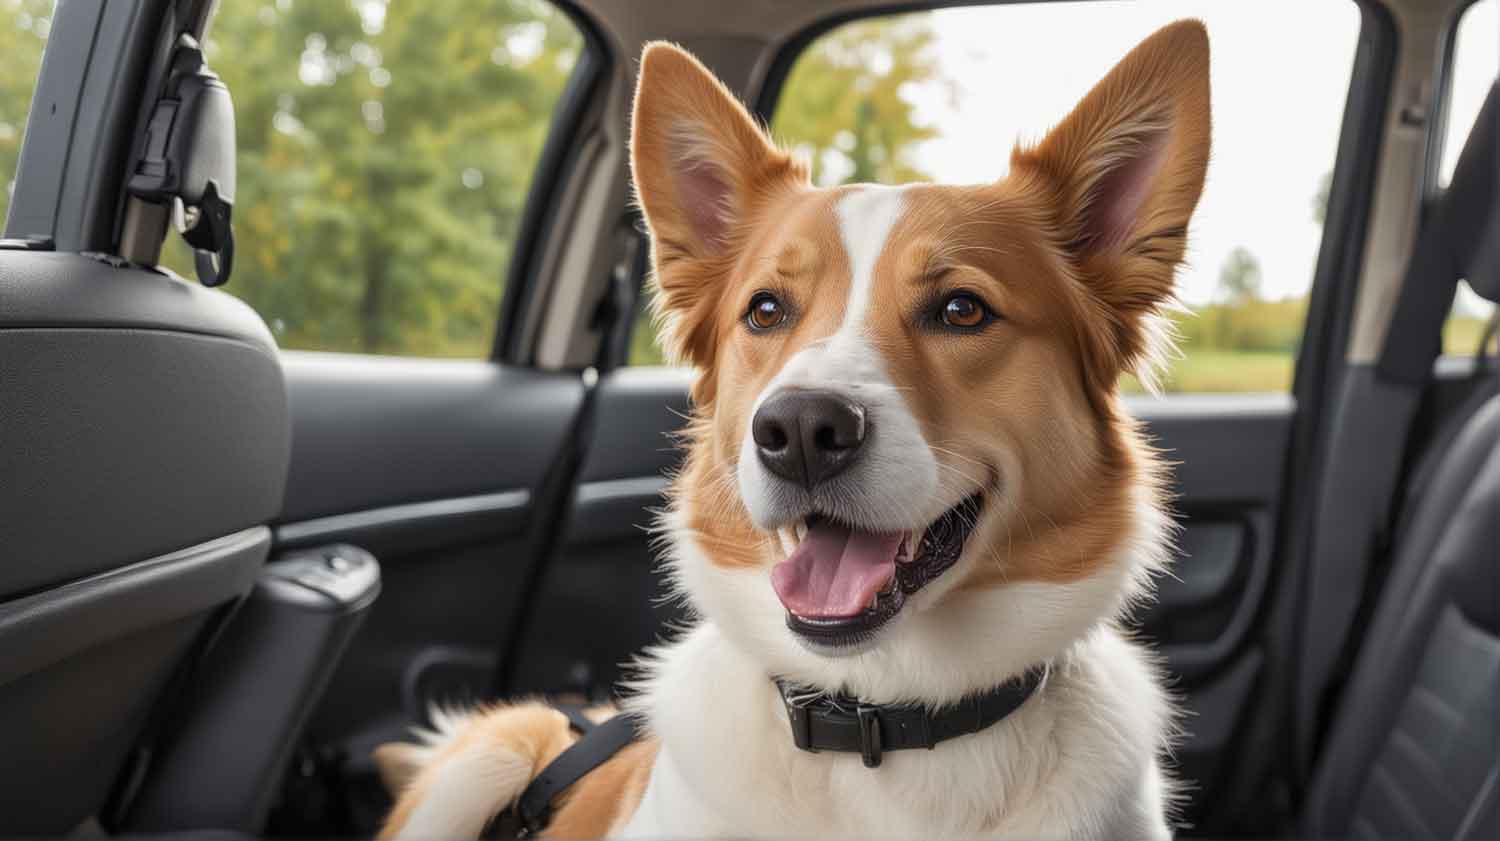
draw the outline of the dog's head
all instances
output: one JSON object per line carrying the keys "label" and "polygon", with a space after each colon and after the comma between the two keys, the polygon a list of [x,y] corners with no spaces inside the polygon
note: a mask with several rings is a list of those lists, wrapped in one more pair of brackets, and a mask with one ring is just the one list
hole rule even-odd
{"label": "dog's head", "polygon": [[673,573],[694,606],[780,675],[883,697],[951,699],[1050,657],[1119,609],[1160,555],[1163,527],[1152,460],[1117,401],[1117,377],[1149,366],[1206,169],[1209,144],[1209,61],[1204,27],[1189,20],[1164,28],[1131,52],[1039,144],[1015,149],[1006,178],[984,186],[812,187],[805,167],[775,146],[728,91],[690,55],[668,44],[651,45],[643,56],[631,137],[635,184],[650,230],[660,319],[670,350],[698,369],[688,455],[667,518]]}

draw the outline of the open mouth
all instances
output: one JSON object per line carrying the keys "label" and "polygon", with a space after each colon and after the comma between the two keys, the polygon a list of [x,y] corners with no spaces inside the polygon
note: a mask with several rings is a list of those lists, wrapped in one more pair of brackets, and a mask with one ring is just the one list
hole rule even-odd
{"label": "open mouth", "polygon": [[815,513],[798,524],[777,529],[779,537],[789,556],[772,570],[772,585],[787,611],[787,626],[806,642],[821,648],[838,649],[859,646],[900,612],[907,598],[938,578],[959,560],[966,540],[977,522],[984,499],[978,492],[955,505],[922,531],[873,532],[860,530]]}

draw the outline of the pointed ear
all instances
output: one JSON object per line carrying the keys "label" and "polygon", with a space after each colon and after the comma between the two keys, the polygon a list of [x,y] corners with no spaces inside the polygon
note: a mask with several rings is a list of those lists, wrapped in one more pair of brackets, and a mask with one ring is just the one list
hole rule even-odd
{"label": "pointed ear", "polygon": [[1206,31],[1198,20],[1182,20],[1160,29],[1135,48],[1034,148],[1017,148],[1012,156],[1012,170],[1041,180],[1056,204],[1065,249],[1087,284],[1118,327],[1103,351],[1114,357],[1112,376],[1137,365],[1150,353],[1151,331],[1147,318],[1173,299],[1175,269],[1184,256],[1188,223],[1202,190],[1210,148],[1210,95],[1209,46]]}
{"label": "pointed ear", "polygon": [[758,208],[778,190],[808,183],[807,171],[774,146],[747,111],[708,70],[687,52],[668,43],[649,43],[643,54],[634,105],[631,143],[632,169],[636,193],[650,230],[658,307],[670,353],[695,364],[707,365],[712,352],[712,306],[717,300],[716,282],[724,276],[742,244],[745,227]]}

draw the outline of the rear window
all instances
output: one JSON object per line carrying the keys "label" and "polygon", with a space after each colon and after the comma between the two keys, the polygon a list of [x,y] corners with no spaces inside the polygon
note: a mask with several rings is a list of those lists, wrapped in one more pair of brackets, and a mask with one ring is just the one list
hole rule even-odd
{"label": "rear window", "polygon": [[0,0],[0,77],[0,222],[6,219],[14,187],[18,160],[32,97],[51,23],[52,0]]}

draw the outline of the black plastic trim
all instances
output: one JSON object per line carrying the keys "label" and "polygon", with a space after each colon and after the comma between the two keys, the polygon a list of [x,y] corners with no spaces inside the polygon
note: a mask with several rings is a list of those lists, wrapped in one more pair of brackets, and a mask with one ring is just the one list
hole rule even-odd
{"label": "black plastic trim", "polygon": [[[1439,178],[1443,157],[1443,143],[1446,137],[1451,111],[1453,69],[1458,28],[1464,17],[1481,0],[1469,0],[1455,10],[1444,32],[1444,40],[1433,79],[1433,87],[1435,92],[1428,116],[1428,127],[1424,157],[1424,169],[1422,195],[1429,200],[1435,197],[1440,191]],[[1458,154],[1461,149],[1454,149],[1454,155]]]}
{"label": "black plastic trim", "polygon": [[1206,828],[1233,824],[1252,834],[1271,832],[1285,816],[1287,797],[1273,793],[1295,784],[1277,773],[1293,772],[1284,761],[1295,756],[1295,728],[1287,725],[1293,706],[1304,570],[1309,565],[1317,501],[1322,491],[1321,473],[1334,431],[1329,426],[1340,385],[1348,370],[1347,353],[1387,116],[1392,102],[1391,86],[1399,35],[1389,11],[1369,0],[1360,0],[1361,30],[1336,155],[1328,206],[1301,347],[1294,370],[1293,392],[1299,408],[1286,453],[1273,550],[1277,561],[1257,621],[1271,650],[1257,700],[1251,707],[1234,749],[1239,760],[1220,783],[1227,795],[1208,814]]}
{"label": "black plastic trim", "polygon": [[[54,237],[61,195],[79,106],[104,12],[103,0],[78,0],[56,6],[30,106],[15,176],[14,190],[5,224],[4,236],[16,238]],[[68,50],[56,47],[66,42]]]}
{"label": "black plastic trim", "polygon": [[146,74],[163,21],[165,3],[107,4],[100,21],[100,30],[79,100],[79,110],[59,199],[55,236],[62,250],[117,252],[116,219],[141,103],[146,96]]}
{"label": "black plastic trim", "polygon": [[247,593],[270,548],[270,532],[265,526],[256,526],[230,535],[88,577],[26,597],[0,602],[0,634],[8,641],[0,652],[0,685],[43,668],[111,638],[119,638],[151,626],[202,612]]}
{"label": "black plastic trim", "polygon": [[368,537],[372,532],[414,530],[440,530],[445,538],[452,538],[452,527],[470,520],[478,520],[489,526],[509,525],[517,529],[529,510],[530,490],[522,488],[494,493],[395,505],[281,524],[275,530],[277,548],[300,547],[342,540],[358,540]]}
{"label": "black plastic trim", "polygon": [[541,285],[533,281],[549,232],[556,218],[567,166],[578,154],[579,128],[612,63],[612,56],[594,21],[573,3],[548,0],[558,9],[567,15],[584,41],[584,48],[554,112],[545,143],[530,185],[508,265],[491,355],[493,361],[524,365],[531,364],[530,353],[519,345],[519,323]]}

